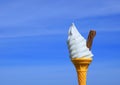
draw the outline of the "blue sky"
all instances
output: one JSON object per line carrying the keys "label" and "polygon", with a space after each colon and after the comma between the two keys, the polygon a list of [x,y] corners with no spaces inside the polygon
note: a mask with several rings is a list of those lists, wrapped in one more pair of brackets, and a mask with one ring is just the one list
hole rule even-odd
{"label": "blue sky", "polygon": [[89,68],[87,82],[88,85],[120,85],[120,61],[119,63],[120,57],[120,37],[119,39],[120,33],[120,0],[58,0],[60,1],[54,0],[18,0],[20,1],[14,0],[0,0],[0,85],[57,85],[77,85],[77,78],[76,74],[75,69],[69,58],[69,56],[66,42],[67,38],[68,30],[72,22],[74,22],[80,33],[86,38],[87,38],[90,29],[93,29],[97,31],[97,36],[96,36],[93,44],[92,51],[94,55],[94,59],[92,63]]}

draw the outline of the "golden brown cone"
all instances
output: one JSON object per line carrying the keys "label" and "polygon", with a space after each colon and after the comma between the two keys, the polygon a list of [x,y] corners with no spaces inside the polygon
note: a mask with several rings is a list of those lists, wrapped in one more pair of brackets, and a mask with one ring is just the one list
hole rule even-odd
{"label": "golden brown cone", "polygon": [[92,62],[92,58],[73,58],[72,61],[76,69],[78,77],[78,85],[86,85],[86,79],[88,67],[91,62]]}

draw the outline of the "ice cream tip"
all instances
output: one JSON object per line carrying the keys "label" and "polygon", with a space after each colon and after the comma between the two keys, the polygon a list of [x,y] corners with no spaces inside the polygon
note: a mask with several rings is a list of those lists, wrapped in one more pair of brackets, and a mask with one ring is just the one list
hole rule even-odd
{"label": "ice cream tip", "polygon": [[89,49],[86,45],[86,41],[84,37],[79,33],[74,23],[73,22],[69,29],[68,34],[68,38],[67,42],[70,56],[70,58],[74,59],[72,58],[92,58],[93,55]]}

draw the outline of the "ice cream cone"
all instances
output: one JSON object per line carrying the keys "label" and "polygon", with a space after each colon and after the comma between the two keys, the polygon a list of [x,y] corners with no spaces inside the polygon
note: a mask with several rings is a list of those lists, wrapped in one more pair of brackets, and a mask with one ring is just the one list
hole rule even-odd
{"label": "ice cream cone", "polygon": [[91,62],[92,62],[92,58],[73,58],[72,61],[76,69],[78,77],[78,82],[79,84],[77,85],[86,85],[86,79],[88,67]]}

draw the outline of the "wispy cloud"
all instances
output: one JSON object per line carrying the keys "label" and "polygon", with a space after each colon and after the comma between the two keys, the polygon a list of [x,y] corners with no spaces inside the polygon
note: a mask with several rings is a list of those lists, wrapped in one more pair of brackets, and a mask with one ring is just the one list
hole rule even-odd
{"label": "wispy cloud", "polygon": [[[57,2],[53,0],[54,1],[49,2],[48,0],[44,1],[30,1],[26,0],[24,1],[8,2],[7,4],[7,2],[2,5],[1,3],[0,8],[0,15],[1,19],[0,20],[0,27],[3,26],[11,26],[20,25],[21,23],[25,23],[31,20],[37,19],[42,20],[46,19],[61,18],[71,18],[73,19],[78,18],[82,18],[94,16],[102,16],[112,14],[120,14],[120,6],[119,4],[120,2],[117,0],[104,1],[104,0],[99,1],[93,0],[93,2],[91,1],[87,1],[87,4],[86,1],[69,1],[69,5],[67,1],[61,1]],[[53,3],[55,2],[56,4]]]}
{"label": "wispy cloud", "polygon": [[[72,20],[77,19],[85,18],[90,17],[99,16],[103,16],[113,14],[120,14],[120,9],[119,0],[114,0],[107,1],[109,0],[104,1],[104,0],[99,1],[93,0],[93,2],[91,1],[87,1],[87,4],[86,1],[80,1],[78,0],[73,2],[72,0],[69,1],[69,3],[66,1],[62,1],[62,0],[57,2],[53,0],[51,2],[47,0],[43,1],[36,1],[38,0],[32,1],[25,0],[23,1],[15,1],[9,2],[9,1],[5,3],[5,2],[0,5],[0,36],[1,38],[6,37],[13,37],[28,36],[45,35],[49,35],[62,34],[67,33],[67,31],[65,27],[61,28],[57,26],[61,26],[59,25],[54,22],[59,21],[60,24],[64,24],[67,21],[71,21],[72,24]],[[106,27],[106,29],[103,25],[105,24],[102,24],[103,27],[96,28],[95,30],[103,32],[114,31],[120,31],[119,27],[115,28],[111,27],[112,28]],[[50,30],[51,26],[49,26],[50,24],[54,26],[53,29],[54,30]],[[86,32],[86,30],[90,30],[85,28],[86,29],[81,30],[82,32]],[[39,29],[35,30],[37,29],[35,28],[41,28]],[[92,24],[94,23],[89,22]],[[55,2],[56,4],[53,3]],[[68,22],[67,25],[68,27]],[[96,24],[95,22],[94,24]],[[102,23],[102,20],[101,21]],[[43,25],[45,26],[42,26]]]}
{"label": "wispy cloud", "polygon": [[63,30],[34,30],[32,31],[23,31],[17,32],[13,33],[15,32],[8,33],[0,34],[0,38],[10,38],[23,37],[31,36],[35,36],[48,35],[46,36],[53,35],[60,35],[65,34],[67,33]]}

